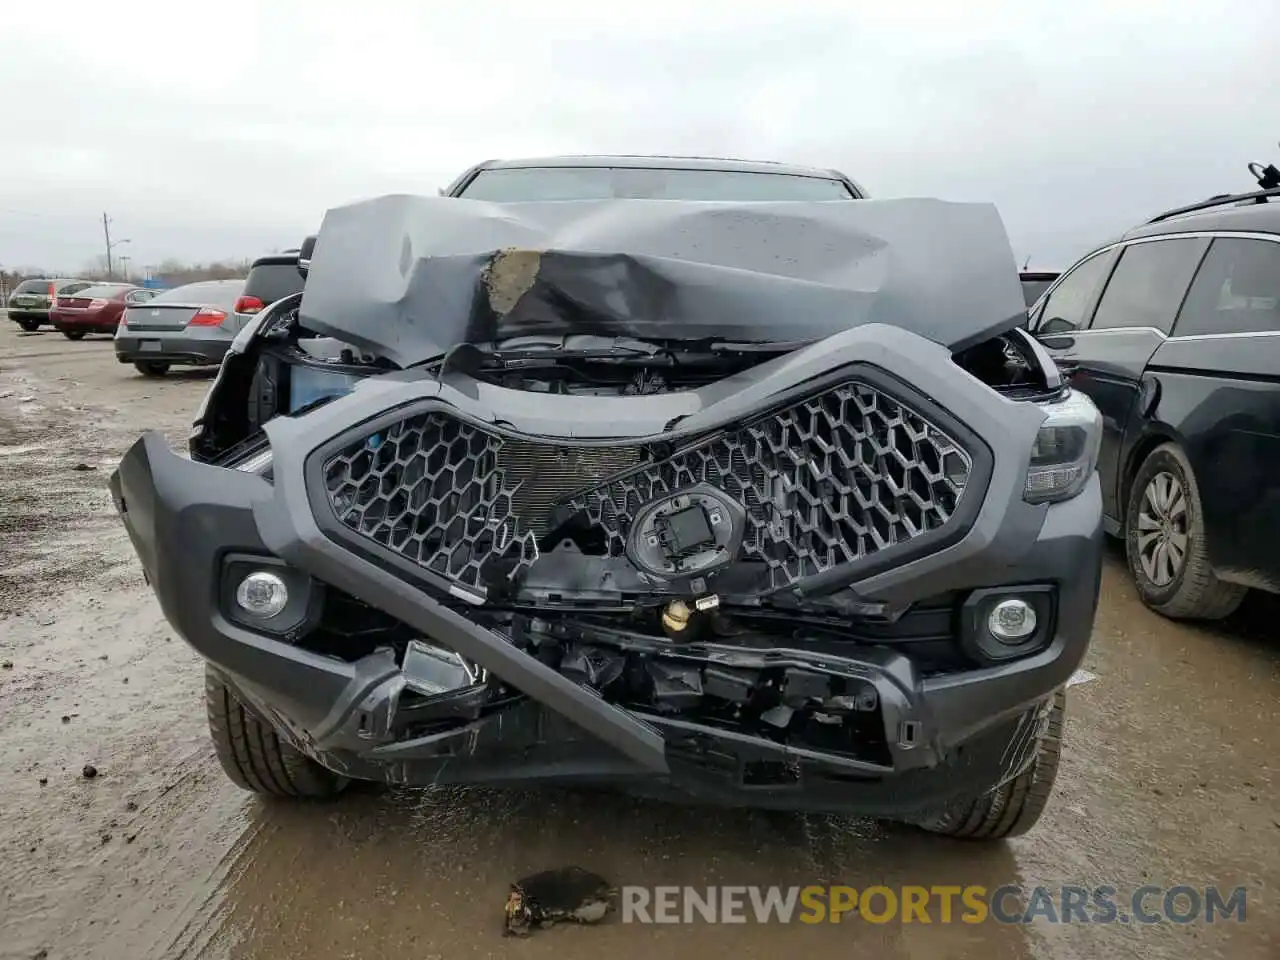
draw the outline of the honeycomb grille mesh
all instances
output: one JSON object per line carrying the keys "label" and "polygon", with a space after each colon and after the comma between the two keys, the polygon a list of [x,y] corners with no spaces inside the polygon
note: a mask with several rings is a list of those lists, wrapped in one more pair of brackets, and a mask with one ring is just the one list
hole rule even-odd
{"label": "honeycomb grille mesh", "polygon": [[663,459],[640,446],[590,447],[502,437],[438,411],[412,415],[343,449],[324,464],[324,475],[331,506],[343,526],[467,588],[482,588],[519,572],[538,558],[538,538],[545,533],[550,511],[559,503],[584,514],[604,535],[607,554],[621,557],[635,515],[649,501],[699,483],[714,485],[746,507],[747,522],[740,559],[761,565],[762,589],[778,589],[939,529],[951,522],[971,473],[972,458],[953,437],[895,398],[863,381],[849,381],[744,424],[733,425]]}

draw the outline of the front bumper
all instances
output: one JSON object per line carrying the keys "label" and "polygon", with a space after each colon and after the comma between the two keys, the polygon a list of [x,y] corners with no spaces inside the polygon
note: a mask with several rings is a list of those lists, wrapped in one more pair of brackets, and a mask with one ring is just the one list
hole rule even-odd
{"label": "front bumper", "polygon": [[219,365],[233,341],[229,338],[198,338],[185,333],[134,331],[121,328],[117,333],[114,343],[115,354],[119,362],[129,364],[148,361],[190,365]]}
{"label": "front bumper", "polygon": [[[885,752],[874,760],[837,750],[795,745],[664,714],[618,707],[513,644],[509,636],[474,621],[465,605],[352,551],[321,529],[308,496],[304,466],[308,455],[338,433],[422,392],[422,385],[369,382],[351,396],[298,419],[278,418],[266,428],[274,450],[273,483],[251,473],[194,462],[173,453],[159,434],[147,434],[129,450],[111,481],[114,499],[164,613],[176,630],[286,738],[327,767],[354,777],[412,784],[538,779],[623,781],[636,790],[754,806],[850,812],[907,818],[926,815],[951,799],[983,792],[1016,775],[1031,761],[1049,697],[1066,683],[1085,655],[1097,605],[1101,564],[1101,498],[1096,476],[1080,496],[1055,506],[1007,505],[1000,497],[1023,468],[997,456],[986,505],[964,538],[933,555],[873,575],[856,585],[860,595],[910,602],[948,590],[972,591],[1030,584],[1051,585],[1056,600],[1052,636],[1041,652],[997,665],[929,675],[907,650],[853,643],[838,653],[788,650],[768,654],[874,690]],[[272,638],[229,619],[220,571],[232,554],[282,562],[318,590],[341,590],[488,670],[523,695],[501,709],[442,732],[415,733],[403,695],[417,678],[387,649],[348,662],[309,651],[294,636]],[[1017,431],[1012,408],[968,418],[986,428]]]}

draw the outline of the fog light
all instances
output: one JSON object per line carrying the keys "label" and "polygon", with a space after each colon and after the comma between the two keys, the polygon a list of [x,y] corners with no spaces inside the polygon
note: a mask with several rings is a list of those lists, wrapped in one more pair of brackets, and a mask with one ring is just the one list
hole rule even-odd
{"label": "fog light", "polygon": [[256,571],[246,576],[237,587],[235,595],[236,601],[240,608],[253,617],[266,620],[279,615],[286,607],[289,597],[284,579],[273,573],[262,571]]}
{"label": "fog light", "polygon": [[988,631],[998,640],[1005,643],[1016,644],[1031,636],[1036,631],[1037,619],[1034,608],[1023,600],[1014,598],[1001,601],[992,608],[987,621]]}

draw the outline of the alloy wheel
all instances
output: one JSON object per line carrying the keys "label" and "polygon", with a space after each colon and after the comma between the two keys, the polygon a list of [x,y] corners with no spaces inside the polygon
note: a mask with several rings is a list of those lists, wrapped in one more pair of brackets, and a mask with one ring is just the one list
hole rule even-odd
{"label": "alloy wheel", "polygon": [[1138,515],[1137,543],[1139,559],[1145,574],[1152,583],[1159,587],[1166,587],[1178,577],[1186,561],[1188,550],[1188,512],[1186,495],[1181,481],[1171,473],[1163,471],[1152,476],[1144,491]]}

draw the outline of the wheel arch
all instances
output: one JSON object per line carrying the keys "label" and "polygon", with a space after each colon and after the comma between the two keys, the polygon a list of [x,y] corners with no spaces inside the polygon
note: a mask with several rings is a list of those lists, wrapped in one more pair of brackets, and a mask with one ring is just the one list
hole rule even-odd
{"label": "wheel arch", "polygon": [[1172,442],[1183,448],[1183,436],[1169,424],[1159,421],[1151,421],[1144,424],[1141,431],[1129,447],[1124,463],[1117,495],[1119,510],[1118,520],[1120,531],[1124,531],[1127,520],[1132,485],[1143,463],[1154,450],[1165,443]]}

